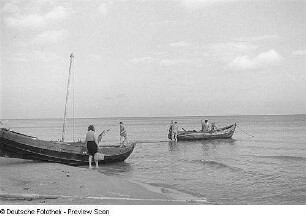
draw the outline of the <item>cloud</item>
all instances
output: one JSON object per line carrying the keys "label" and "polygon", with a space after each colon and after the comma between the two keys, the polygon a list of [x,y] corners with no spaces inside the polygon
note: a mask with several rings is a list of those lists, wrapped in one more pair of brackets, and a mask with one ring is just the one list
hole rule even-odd
{"label": "cloud", "polygon": [[259,36],[240,38],[234,40],[229,42],[225,42],[209,44],[200,48],[204,51],[205,57],[210,59],[210,61],[214,61],[224,63],[225,65],[229,65],[231,69],[240,70],[256,69],[262,67],[274,65],[280,63],[281,57],[276,51],[272,49],[265,52],[259,54],[259,49],[263,49],[261,42],[265,40],[270,40],[280,38],[276,35],[262,35],[264,36]]}
{"label": "cloud", "polygon": [[[252,2],[257,0],[172,0],[178,2],[181,6],[190,10],[194,10],[211,7],[212,6],[224,3],[244,2]],[[266,1],[272,1],[270,0],[260,0],[261,2]],[[287,0],[289,1],[291,0]]]}
{"label": "cloud", "polygon": [[98,61],[96,62],[100,61],[103,61],[105,58],[105,56],[98,54],[90,54],[90,56],[89,60],[92,61]]}
{"label": "cloud", "polygon": [[59,31],[54,30],[50,31],[45,31],[38,35],[34,37],[33,42],[35,44],[51,44],[56,43],[62,41],[66,38],[68,34],[66,30],[61,30]]}
{"label": "cloud", "polygon": [[26,28],[33,28],[41,26],[44,24],[44,19],[42,16],[38,15],[25,15],[27,16],[10,17],[6,18],[5,21],[6,25],[9,27],[17,28],[21,27]]}
{"label": "cloud", "polygon": [[195,9],[199,8],[206,7],[222,2],[233,2],[238,0],[176,0],[179,1],[181,5],[190,9]]}
{"label": "cloud", "polygon": [[0,10],[1,15],[2,14],[4,13],[11,14],[15,14],[20,13],[20,9],[19,8],[15,3],[11,2],[7,2]]}
{"label": "cloud", "polygon": [[256,36],[248,37],[244,37],[236,38],[237,41],[246,42],[257,42],[266,40],[279,39],[279,36],[277,35],[264,35],[260,36]]}
{"label": "cloud", "polygon": [[200,58],[182,58],[164,59],[159,60],[161,59],[159,58],[155,59],[151,57],[142,57],[140,58],[135,58],[130,60],[129,63],[134,64],[154,63],[158,64],[163,67],[169,66],[182,65],[193,65],[197,66],[201,65],[202,61],[202,59]]}
{"label": "cloud", "polygon": [[165,59],[160,61],[160,65],[164,67],[167,66],[184,65],[192,65],[197,66],[201,65],[202,61],[202,59],[198,58],[193,58],[187,59],[182,58],[180,59]]}
{"label": "cloud", "polygon": [[66,9],[62,6],[58,6],[54,8],[51,12],[47,13],[44,15],[42,16],[46,19],[51,19],[55,20],[60,19],[65,19],[68,15]]}
{"label": "cloud", "polygon": [[68,13],[66,9],[64,7],[60,6],[55,7],[50,11],[44,14],[40,14],[36,12],[24,14],[24,10],[22,14],[21,11],[17,5],[6,5],[3,9],[8,13],[9,13],[4,20],[6,26],[13,28],[37,28],[45,25],[53,21],[58,21],[64,19],[68,17]]}
{"label": "cloud", "polygon": [[98,8],[98,12],[104,15],[108,13],[109,7],[107,4],[103,3],[101,3]]}
{"label": "cloud", "polygon": [[106,96],[105,99],[108,100],[127,100],[128,99],[128,95],[126,94],[119,94],[115,96]]}
{"label": "cloud", "polygon": [[306,55],[306,50],[296,50],[292,52],[292,55],[297,56],[301,56]]}
{"label": "cloud", "polygon": [[202,49],[204,51],[204,55],[212,60],[217,61],[227,62],[232,60],[233,57],[238,56],[249,55],[249,54],[254,52],[258,47],[258,46],[252,43],[244,42],[226,42],[224,43],[215,43],[211,44],[201,47],[201,51]]}
{"label": "cloud", "polygon": [[248,52],[257,49],[257,46],[251,43],[243,42],[226,42],[224,43],[216,43],[211,45],[210,48],[215,51],[220,52],[226,52],[226,53],[230,51],[237,52]]}
{"label": "cloud", "polygon": [[271,67],[279,64],[282,58],[281,57],[278,52],[272,49],[272,50],[258,54],[255,58],[251,59],[248,55],[240,56],[236,57],[235,59],[231,61],[229,65],[230,69],[235,70],[241,71],[259,69],[269,67]]}
{"label": "cloud", "polygon": [[138,58],[135,58],[130,60],[129,62],[132,64],[148,63],[152,63],[156,60],[154,58],[150,57],[142,57]]}
{"label": "cloud", "polygon": [[62,60],[58,54],[51,52],[46,52],[35,50],[36,51],[22,52],[12,53],[7,59],[13,62],[25,63],[34,62],[49,62]]}
{"label": "cloud", "polygon": [[169,46],[175,48],[185,48],[189,46],[191,44],[184,41],[179,41],[181,42],[170,43]]}

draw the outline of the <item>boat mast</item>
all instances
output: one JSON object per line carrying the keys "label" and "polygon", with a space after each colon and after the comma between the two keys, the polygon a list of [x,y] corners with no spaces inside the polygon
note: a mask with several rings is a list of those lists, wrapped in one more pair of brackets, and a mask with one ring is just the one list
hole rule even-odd
{"label": "boat mast", "polygon": [[66,123],[67,107],[68,97],[69,93],[69,89],[70,81],[71,73],[72,61],[74,57],[73,53],[71,53],[70,58],[69,74],[68,79],[67,87],[66,96],[65,108],[64,113],[64,120],[63,127],[62,136],[62,140],[60,141],[64,142],[65,138],[65,133]]}

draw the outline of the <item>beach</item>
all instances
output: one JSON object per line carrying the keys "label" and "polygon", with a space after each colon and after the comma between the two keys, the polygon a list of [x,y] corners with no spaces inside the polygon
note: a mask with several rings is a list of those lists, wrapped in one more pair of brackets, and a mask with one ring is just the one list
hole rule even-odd
{"label": "beach", "polygon": [[[149,187],[144,184],[136,183],[124,180],[125,179],[105,175],[99,172],[95,169],[90,170],[84,167],[75,167],[61,164],[53,163],[38,162],[27,160],[0,157],[0,190],[1,194],[33,195],[40,196],[33,199],[28,199],[14,198],[9,199],[0,197],[0,203],[4,205],[37,205],[41,204],[52,205],[97,205],[101,204],[108,205],[147,205],[151,204],[162,205],[172,205],[176,204],[180,205],[189,204],[202,204],[196,198],[186,194],[163,188]],[[53,197],[53,199],[46,199],[49,198]]]}

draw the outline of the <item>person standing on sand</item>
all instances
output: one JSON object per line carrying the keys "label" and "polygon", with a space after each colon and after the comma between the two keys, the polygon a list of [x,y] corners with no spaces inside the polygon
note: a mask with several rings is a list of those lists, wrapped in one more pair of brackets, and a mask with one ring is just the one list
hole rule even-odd
{"label": "person standing on sand", "polygon": [[[87,149],[89,156],[89,169],[93,168],[92,167],[92,159],[94,156],[98,151],[98,144],[97,137],[95,135],[95,129],[93,125],[91,125],[88,127],[88,131],[85,138],[85,144],[87,145]],[[98,161],[94,160],[96,165],[96,168],[98,168]]]}
{"label": "person standing on sand", "polygon": [[120,124],[120,144],[121,142],[123,147],[125,141],[127,141],[127,135],[123,122],[118,123]]}

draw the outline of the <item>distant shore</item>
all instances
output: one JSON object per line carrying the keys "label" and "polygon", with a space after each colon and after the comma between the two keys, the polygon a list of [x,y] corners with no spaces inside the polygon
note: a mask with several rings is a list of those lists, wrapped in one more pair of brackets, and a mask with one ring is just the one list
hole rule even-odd
{"label": "distant shore", "polygon": [[57,205],[89,205],[93,204],[97,205],[101,204],[118,205],[138,205],[147,204],[172,205],[177,204],[181,205],[192,204],[205,204],[205,200],[201,201],[189,195],[169,189],[159,188],[144,184],[131,182],[115,177],[106,176],[94,169],[92,170],[82,167],[74,167],[66,165],[54,163],[35,162],[28,160],[16,159],[0,157],[0,193],[4,194],[31,195],[44,195],[56,197],[54,199],[38,198],[32,200],[19,198],[11,199],[0,197],[1,204],[6,205],[23,205],[27,204],[32,205],[48,204]]}

